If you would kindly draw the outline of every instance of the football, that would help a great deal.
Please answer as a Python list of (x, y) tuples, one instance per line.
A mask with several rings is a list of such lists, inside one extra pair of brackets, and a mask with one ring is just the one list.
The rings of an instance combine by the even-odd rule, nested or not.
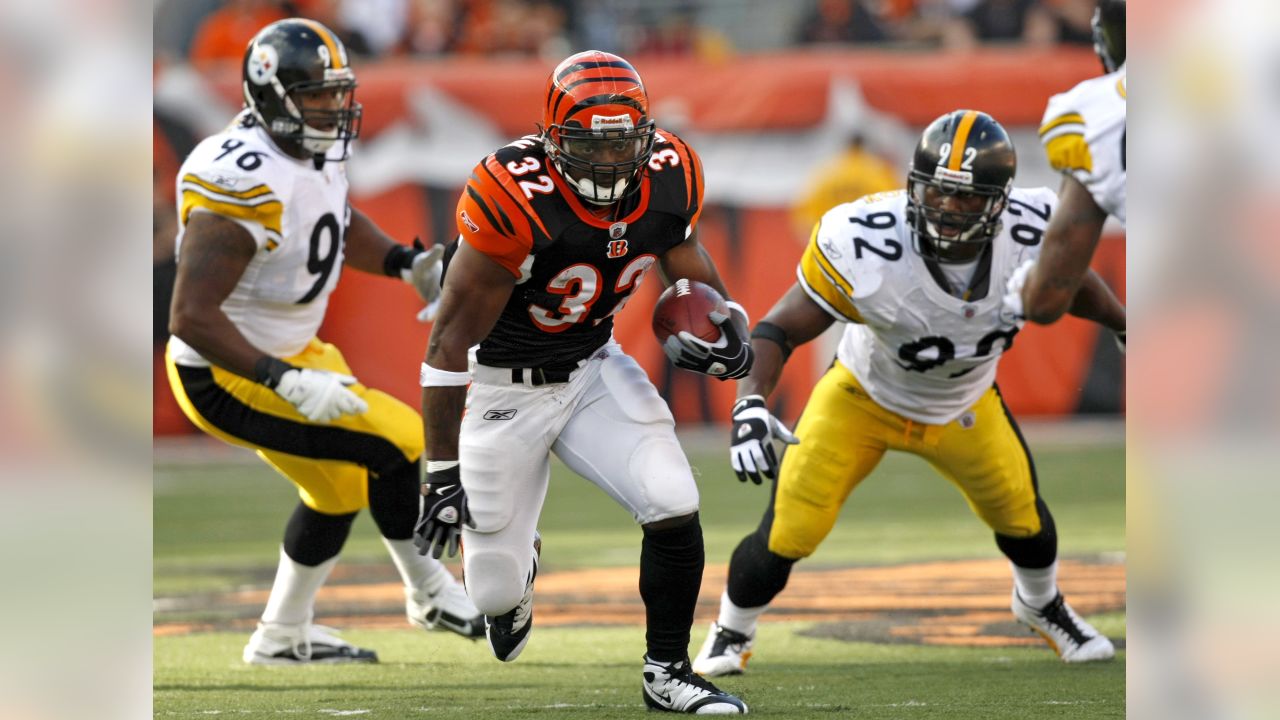
[(682, 278), (676, 281), (661, 294), (655, 306), (652, 321), (652, 329), (659, 342), (664, 344), (668, 337), (682, 331), (686, 331), (703, 340), (714, 342), (720, 338), (721, 330), (708, 317), (709, 312), (716, 311), (729, 315), (728, 307), (723, 297), (713, 288), (703, 283)]

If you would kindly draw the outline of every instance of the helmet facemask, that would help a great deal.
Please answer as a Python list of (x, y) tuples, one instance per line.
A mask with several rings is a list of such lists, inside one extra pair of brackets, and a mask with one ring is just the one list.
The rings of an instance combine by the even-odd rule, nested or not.
[(908, 181), (908, 218), (916, 251), (924, 258), (942, 263), (966, 263), (977, 259), (983, 247), (989, 244), (1001, 230), (1000, 218), (1006, 206), (1011, 183), (1002, 186), (974, 184), (970, 173), (952, 171), (944, 167), (937, 167), (934, 176), (918, 170), (911, 171)]
[(652, 154), (656, 123), (648, 119), (636, 127), (628, 114), (610, 117), (596, 115), (592, 117), (592, 128), (582, 128), (574, 121), (544, 129), (543, 134), (546, 153), (576, 193), (586, 201), (598, 205), (608, 205), (618, 202), (640, 188), (640, 177)]
[(286, 145), (288, 150), (297, 150), (309, 155), (327, 155), (334, 144), (342, 141), (343, 149), (339, 160), (349, 157), (349, 143), (358, 136), (362, 117), (362, 106), (355, 101), (356, 80), (348, 67), (338, 70), (325, 70), (326, 80), (297, 82), (285, 88), (276, 77), (271, 80), (272, 89), (279, 100), (281, 111), (268, 124), (256, 105), (251, 104), (255, 116), (276, 140)]

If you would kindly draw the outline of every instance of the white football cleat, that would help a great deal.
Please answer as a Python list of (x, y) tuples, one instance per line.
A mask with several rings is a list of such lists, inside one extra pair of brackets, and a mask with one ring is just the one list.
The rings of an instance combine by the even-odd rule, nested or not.
[(434, 630), (452, 632), (470, 639), (480, 639), (485, 633), (483, 616), (471, 601), (462, 585), (450, 577), (437, 593), (432, 595), (406, 588), (406, 611), (409, 621), (415, 626), (429, 631)]
[(331, 634), (335, 629), (312, 624), (286, 625), (271, 623), (260, 623), (242, 652), (244, 662), (257, 665), (285, 665), (359, 663), (376, 663), (379, 659), (374, 651), (355, 647)]
[(748, 708), (742, 700), (719, 689), (709, 681), (692, 672), (688, 659), (672, 663), (659, 662), (646, 657), (643, 670), (643, 697), (647, 706), (654, 710), (692, 714), (747, 714)]
[(1037, 610), (1023, 601), (1015, 587), (1012, 600), (1012, 611), (1018, 621), (1028, 626), (1035, 632), (1041, 635), (1065, 663), (1076, 663), (1108, 660), (1114, 657), (1115, 651), (1112, 642), (1080, 617), (1066, 602), (1060, 591), (1048, 605)]
[(715, 677), (745, 673), (747, 663), (752, 655), (753, 638), (741, 633), (721, 626), (716, 622), (712, 622), (709, 632), (697, 656), (693, 662), (693, 672), (706, 677)]

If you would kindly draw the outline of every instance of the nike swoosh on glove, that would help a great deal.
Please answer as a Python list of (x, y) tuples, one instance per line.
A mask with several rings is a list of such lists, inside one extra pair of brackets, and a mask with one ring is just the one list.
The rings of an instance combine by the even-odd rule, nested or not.
[(758, 395), (744, 396), (736, 402), (732, 411), (731, 450), (731, 466), (742, 483), (749, 479), (757, 485), (762, 484), (762, 476), (776, 480), (779, 463), (773, 444), (775, 439), (789, 445), (799, 444), (799, 440), (782, 422), (768, 412), (763, 396)]
[(276, 393), (291, 404), (304, 416), (314, 422), (326, 423), (348, 414), (361, 414), (368, 410), (367, 402), (347, 387), (357, 383), (356, 377), (324, 370), (296, 367), (283, 372), (273, 388)]
[(445, 470), (428, 472), (420, 503), (420, 515), (414, 530), (415, 544), (422, 555), (430, 553), (433, 558), (439, 559), (446, 550), (448, 558), (457, 555), (460, 546), (461, 530), (463, 523), (474, 529), (475, 525), (468, 508), (467, 498), (460, 481), (460, 469), (457, 464)]
[[(730, 303), (729, 314), (713, 311), (707, 316), (721, 331), (719, 339), (714, 344), (685, 331), (670, 335), (663, 344), (664, 352), (677, 367), (712, 376), (721, 380), (742, 378), (749, 373), (754, 359), (754, 354), (749, 341), (744, 333), (739, 332), (738, 325), (747, 326), (746, 313), (735, 303)], [(741, 320), (737, 322), (732, 321), (734, 313), (741, 314)]]

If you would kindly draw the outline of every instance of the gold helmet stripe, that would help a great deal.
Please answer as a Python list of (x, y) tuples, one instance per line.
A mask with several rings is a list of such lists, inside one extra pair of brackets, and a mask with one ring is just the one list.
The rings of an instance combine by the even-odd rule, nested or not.
[(302, 23), (313, 30), (318, 35), (328, 48), (332, 65), (332, 69), (340, 69), (344, 67), (344, 56), (335, 39), (325, 27), (316, 21), (308, 19), (300, 19)]
[(948, 165), (949, 170), (960, 171), (968, 136), (977, 117), (977, 111), (970, 110), (965, 112), (958, 126), (953, 139)]

